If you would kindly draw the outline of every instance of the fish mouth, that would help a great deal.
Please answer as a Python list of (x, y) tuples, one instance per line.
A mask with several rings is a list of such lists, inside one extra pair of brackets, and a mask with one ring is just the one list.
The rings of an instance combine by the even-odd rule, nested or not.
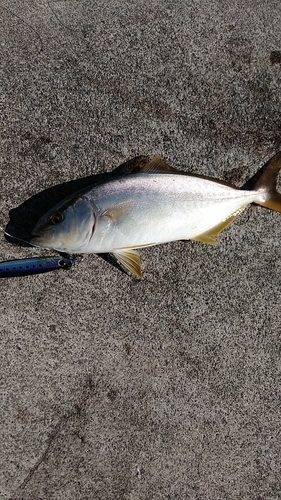
[(42, 232), (44, 231), (39, 231), (33, 230), (31, 234), (32, 236), (37, 237), (42, 237), (44, 233)]
[(30, 240), (30, 244), (35, 247), (41, 247), (42, 249), (42, 239), (39, 235), (38, 237), (31, 238)]
[[(35, 231), (37, 230), (31, 232), (32, 237), (30, 240), (30, 244), (34, 246), (38, 246), (42, 248), (42, 247), (46, 248), (44, 244), (44, 243), (48, 243), (46, 241), (46, 236), (43, 231)], [(43, 246), (42, 244), (43, 242)]]
[(42, 238), (44, 234), (44, 232), (39, 230), (37, 230), (35, 229), (37, 228), (33, 229), (31, 233), (32, 239), (34, 238), (32, 237), (37, 238)]

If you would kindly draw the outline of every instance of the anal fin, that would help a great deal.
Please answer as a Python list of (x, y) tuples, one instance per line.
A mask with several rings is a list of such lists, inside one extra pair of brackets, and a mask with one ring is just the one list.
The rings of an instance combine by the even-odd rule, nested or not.
[(128, 249), (124, 248), (126, 249), (121, 249), (115, 250), (112, 254), (117, 261), (128, 271), (132, 274), (139, 278), (142, 278), (142, 273), (139, 254), (136, 250), (132, 249)]
[(208, 244), (215, 245), (217, 242), (217, 237), (221, 231), (229, 225), (230, 225), (233, 220), (243, 211), (245, 207), (242, 207), (227, 218), (223, 221), (206, 232), (201, 234), (194, 238), (191, 238), (195, 241), (196, 241)]

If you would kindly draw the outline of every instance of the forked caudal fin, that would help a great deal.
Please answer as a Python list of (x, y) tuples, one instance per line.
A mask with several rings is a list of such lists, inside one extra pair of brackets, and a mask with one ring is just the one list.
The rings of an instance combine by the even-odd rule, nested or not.
[[(243, 190), (261, 192), (260, 200), (254, 202), (258, 204), (275, 211), (281, 212), (281, 194), (276, 189), (276, 185), (279, 172), (281, 168), (281, 151), (273, 157), (248, 181), (240, 188)], [(229, 217), (216, 226), (204, 233), (199, 235), (193, 239), (197, 241), (213, 245), (216, 244), (216, 239), (220, 232), (232, 222), (236, 217), (245, 207), (244, 206)]]
[(241, 189), (246, 190), (255, 190), (253, 191), (264, 190), (265, 192), (265, 197), (264, 201), (260, 202), (255, 202), (258, 204), (275, 211), (281, 212), (281, 195), (276, 189), (276, 185), (279, 172), (281, 168), (281, 152), (279, 152), (269, 160), (252, 178), (243, 185)]

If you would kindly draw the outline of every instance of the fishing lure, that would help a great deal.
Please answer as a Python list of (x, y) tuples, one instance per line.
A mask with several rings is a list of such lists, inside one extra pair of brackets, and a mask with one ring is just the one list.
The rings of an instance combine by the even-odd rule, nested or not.
[(22, 259), (6, 261), (0, 262), (0, 278), (9, 277), (25, 276), (26, 275), (38, 274), (55, 270), (60, 269), (68, 269), (73, 265), (74, 259), (58, 256), (54, 256), (50, 257), (37, 257)]

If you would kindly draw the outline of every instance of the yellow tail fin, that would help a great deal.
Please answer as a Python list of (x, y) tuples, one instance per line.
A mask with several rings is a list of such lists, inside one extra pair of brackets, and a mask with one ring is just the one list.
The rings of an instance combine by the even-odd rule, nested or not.
[(256, 203), (258, 204), (275, 211), (281, 212), (281, 195), (276, 189), (276, 185), (279, 172), (281, 168), (281, 152), (279, 152), (268, 161), (247, 183), (243, 185), (241, 189), (246, 190), (258, 190), (263, 189), (266, 193), (266, 197), (265, 201)]

